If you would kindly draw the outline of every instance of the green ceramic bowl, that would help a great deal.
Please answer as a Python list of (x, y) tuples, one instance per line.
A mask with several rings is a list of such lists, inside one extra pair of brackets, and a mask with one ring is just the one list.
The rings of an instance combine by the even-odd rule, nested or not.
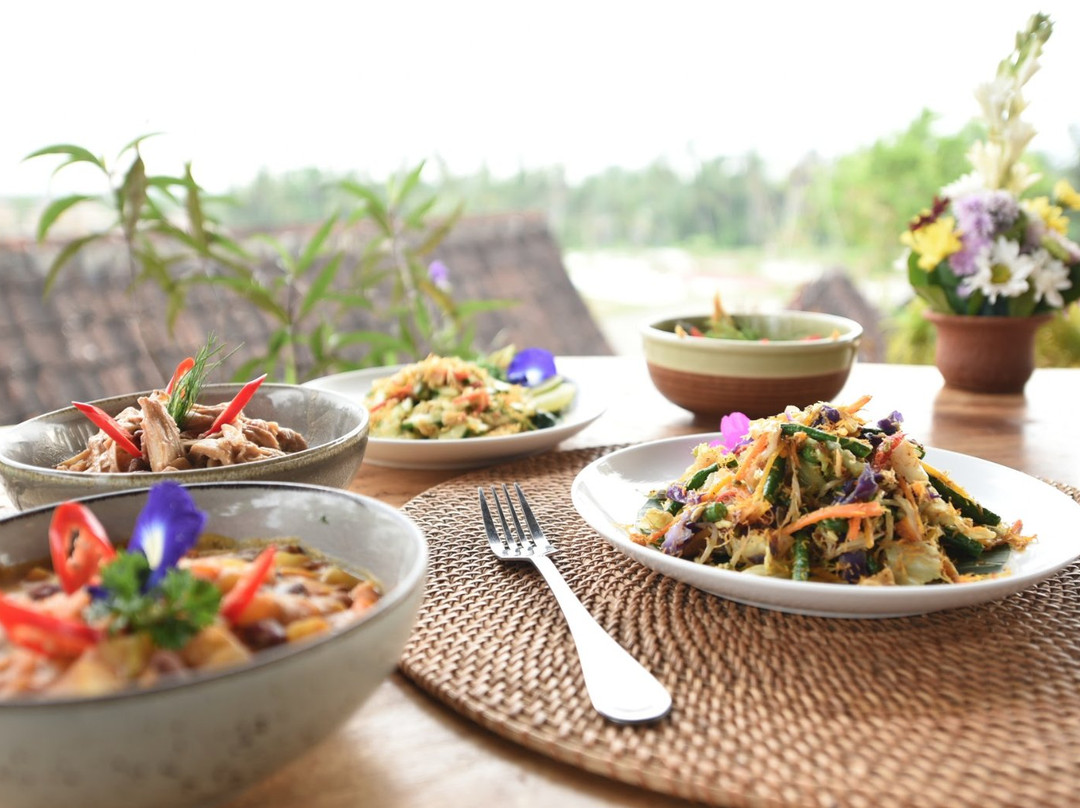
[(651, 379), (659, 391), (672, 402), (702, 417), (718, 417), (737, 410), (753, 418), (775, 415), (789, 405), (804, 407), (816, 402), (829, 400), (843, 388), (857, 355), (863, 326), (849, 318), (814, 312), (784, 311), (773, 313), (733, 315), (739, 325), (763, 336), (759, 340), (744, 340), (676, 335), (676, 324), (692, 325), (704, 330), (709, 315), (674, 317), (650, 323), (642, 329), (644, 353)]
[[(56, 470), (55, 465), (85, 448), (88, 439), (98, 429), (73, 406), (47, 413), (0, 432), (0, 474), (12, 503), (20, 510), (96, 494), (141, 488), (167, 478), (183, 484), (240, 481), (278, 481), (303, 483), (346, 489), (362, 461), (368, 438), (369, 419), (367, 410), (359, 403), (335, 393), (295, 385), (263, 384), (244, 410), (247, 416), (276, 422), (302, 434), (310, 448), (280, 457), (229, 466), (172, 472), (114, 473), (88, 473)], [(239, 384), (217, 384), (204, 386), (198, 401), (213, 404), (231, 400), (241, 388)], [(145, 392), (92, 401), (111, 416), (136, 402)]]

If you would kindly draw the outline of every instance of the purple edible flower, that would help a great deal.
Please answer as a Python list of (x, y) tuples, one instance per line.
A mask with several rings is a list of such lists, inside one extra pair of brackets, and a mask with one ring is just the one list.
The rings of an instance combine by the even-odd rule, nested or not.
[(887, 418), (882, 419), (877, 422), (878, 427), (887, 435), (892, 435), (899, 431), (903, 422), (903, 415), (897, 411), (893, 411)]
[(149, 491), (146, 504), (138, 516), (132, 538), (127, 550), (143, 552), (152, 571), (146, 584), (147, 589), (153, 588), (197, 542), (207, 519), (207, 514), (197, 509), (190, 495), (180, 484), (170, 481), (155, 484)]
[(509, 382), (530, 387), (537, 385), (556, 374), (555, 360), (553, 354), (545, 349), (537, 348), (527, 348), (515, 354), (507, 369), (507, 378)]
[(667, 499), (684, 504), (686, 503), (688, 493), (685, 487), (677, 483), (673, 483), (666, 491), (666, 495)]
[(664, 540), (661, 546), (661, 550), (665, 553), (671, 555), (680, 555), (685, 545), (693, 536), (692, 525), (677, 519), (665, 532)]
[(429, 264), (428, 271), (428, 277), (433, 284), (440, 289), (445, 290), (450, 287), (449, 274), (449, 268), (440, 260), (436, 259)]
[(744, 413), (736, 411), (722, 417), (720, 425), (722, 437), (711, 442), (709, 447), (721, 447), (729, 452), (733, 452), (741, 446), (749, 442), (748, 436), (750, 420)]
[(864, 466), (860, 475), (853, 485), (849, 479), (841, 488), (842, 496), (838, 499), (836, 504), (845, 504), (855, 502), (868, 502), (877, 494), (879, 484), (883, 478), (882, 474), (874, 471), (869, 463)]

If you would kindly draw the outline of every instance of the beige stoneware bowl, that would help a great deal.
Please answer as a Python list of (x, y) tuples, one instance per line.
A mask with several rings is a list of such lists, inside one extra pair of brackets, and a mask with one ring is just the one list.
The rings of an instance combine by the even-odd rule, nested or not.
[[(285, 481), (346, 488), (361, 464), (368, 440), (369, 420), (367, 410), (358, 402), (331, 392), (286, 384), (263, 384), (244, 410), (247, 416), (277, 422), (304, 435), (308, 449), (281, 457), (228, 466), (172, 472), (111, 474), (59, 471), (54, 465), (80, 452), (98, 428), (73, 406), (54, 411), (0, 431), (0, 476), (15, 507), (24, 509), (106, 492), (146, 487), (166, 478), (184, 484), (225, 481)], [(241, 388), (237, 384), (205, 385), (198, 400), (209, 405), (229, 401)], [(113, 416), (147, 393), (136, 393), (92, 402)]]
[(737, 410), (753, 418), (775, 415), (791, 404), (801, 408), (820, 400), (829, 400), (843, 388), (857, 355), (863, 326), (847, 318), (815, 312), (784, 311), (764, 314), (734, 314), (736, 322), (768, 337), (762, 340), (740, 340), (676, 335), (676, 324), (693, 325), (704, 330), (708, 315), (666, 318), (642, 327), (644, 356), (654, 385), (667, 399), (703, 418), (716, 418)]
[[(207, 808), (230, 798), (313, 749), (343, 723), (392, 671), (412, 629), (422, 595), (427, 559), (426, 542), (418, 526), (399, 511), (375, 500), (344, 491), (285, 483), (213, 483), (187, 487), (198, 507), (208, 513), (207, 530), (237, 539), (295, 536), (303, 544), (350, 569), (369, 573), (383, 585), (384, 594), (374, 608), (357, 622), (333, 634), (260, 652), (248, 663), (176, 682), (104, 697), (0, 701), (0, 803), (6, 808), (77, 806), (81, 808)], [(0, 545), (5, 566), (48, 558), (48, 529), (52, 509), (41, 507), (0, 520)], [(84, 500), (112, 536), (127, 537), (146, 498), (146, 490), (108, 494)]]

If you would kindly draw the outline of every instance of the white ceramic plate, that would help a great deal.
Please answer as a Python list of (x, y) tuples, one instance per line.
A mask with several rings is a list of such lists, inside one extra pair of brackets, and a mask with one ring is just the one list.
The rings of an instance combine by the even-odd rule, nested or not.
[(701, 565), (633, 543), (623, 527), (633, 523), (648, 493), (677, 479), (692, 461), (691, 450), (696, 444), (719, 437), (719, 432), (664, 440), (621, 449), (593, 462), (578, 474), (572, 486), (572, 502), (581, 516), (613, 546), (648, 567), (713, 594), (760, 607), (795, 613), (832, 617), (875, 618), (918, 614), (977, 604), (1018, 592), (1054, 574), (1080, 556), (1080, 505), (1054, 487), (1011, 468), (950, 451), (927, 449), (927, 462), (949, 474), (985, 506), (1009, 520), (1023, 519), (1025, 534), (1036, 533), (1038, 538), (1021, 553), (1012, 552), (1005, 577), (954, 585), (867, 587), (768, 578)]
[[(437, 440), (388, 439), (370, 436), (363, 460), (365, 464), (399, 468), (434, 469), (461, 469), (481, 467), (539, 453), (552, 448), (582, 430), (603, 414), (605, 408), (600, 391), (592, 388), (583, 380), (586, 372), (576, 373), (573, 358), (556, 358), (558, 373), (577, 384), (577, 396), (569, 411), (555, 427), (515, 435)], [(345, 372), (311, 380), (303, 385), (340, 393), (362, 401), (376, 379), (391, 375), (405, 365), (399, 365)]]

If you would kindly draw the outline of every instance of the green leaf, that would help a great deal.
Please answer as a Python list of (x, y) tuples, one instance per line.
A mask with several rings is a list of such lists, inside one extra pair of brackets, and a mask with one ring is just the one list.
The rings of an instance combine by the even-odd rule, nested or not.
[(145, 140), (163, 134), (160, 132), (154, 132), (141, 135), (137, 137), (125, 145), (118, 153), (118, 157), (133, 149), (138, 150), (139, 145)]
[(185, 164), (185, 183), (187, 190), (185, 201), (185, 206), (192, 238), (201, 251), (205, 252), (207, 245), (207, 237), (205, 229), (205, 222), (200, 195), (200, 188), (195, 182), (191, 172), (191, 162)]
[(331, 258), (320, 272), (315, 281), (308, 290), (302, 302), (299, 315), (301, 319), (309, 314), (316, 304), (324, 299), (328, 289), (335, 278), (343, 257), (340, 252)]
[(484, 300), (460, 301), (455, 305), (460, 316), (465, 316), (478, 313), (513, 307), (520, 305), (520, 301), (505, 299), (486, 299)]
[(105, 237), (107, 233), (97, 232), (76, 239), (68, 243), (55, 258), (50, 266), (45, 279), (43, 293), (45, 297), (49, 295), (60, 271), (83, 247), (92, 242)]
[(384, 233), (388, 236), (393, 236), (393, 229), (386, 205), (374, 190), (355, 181), (345, 180), (339, 186), (347, 192), (358, 197), (366, 203), (366, 210), (376, 222)]
[(23, 160), (27, 160), (46, 155), (66, 155), (69, 159), (60, 164), (54, 171), (54, 175), (64, 167), (76, 163), (85, 162), (96, 166), (104, 173), (109, 173), (103, 159), (94, 155), (88, 150), (80, 146), (69, 144), (59, 144), (40, 149), (28, 155)]
[(425, 165), (425, 161), (421, 161), (405, 178), (400, 186), (391, 194), (390, 198), (392, 207), (396, 207), (400, 206), (402, 202), (417, 185), (420, 179), (421, 174)]
[(49, 204), (39, 217), (37, 229), (37, 242), (45, 241), (48, 232), (62, 214), (76, 205), (84, 201), (97, 199), (96, 197), (80, 194), (73, 194), (55, 200)]
[(415, 251), (418, 255), (426, 255), (436, 248), (450, 233), (460, 217), (463, 210), (463, 206), (459, 206), (451, 215), (432, 230), (428, 234)]
[(439, 200), (436, 196), (432, 196), (424, 202), (409, 212), (405, 219), (406, 225), (412, 229), (418, 229), (422, 227), (425, 217)]
[(130, 167), (124, 178), (120, 191), (122, 218), (122, 226), (129, 241), (133, 238), (139, 221), (142, 216), (143, 208), (147, 195), (147, 189), (145, 167), (141, 156), (137, 156)]
[(338, 219), (338, 215), (336, 214), (326, 220), (308, 242), (296, 265), (297, 273), (301, 274), (307, 271), (316, 259)]

